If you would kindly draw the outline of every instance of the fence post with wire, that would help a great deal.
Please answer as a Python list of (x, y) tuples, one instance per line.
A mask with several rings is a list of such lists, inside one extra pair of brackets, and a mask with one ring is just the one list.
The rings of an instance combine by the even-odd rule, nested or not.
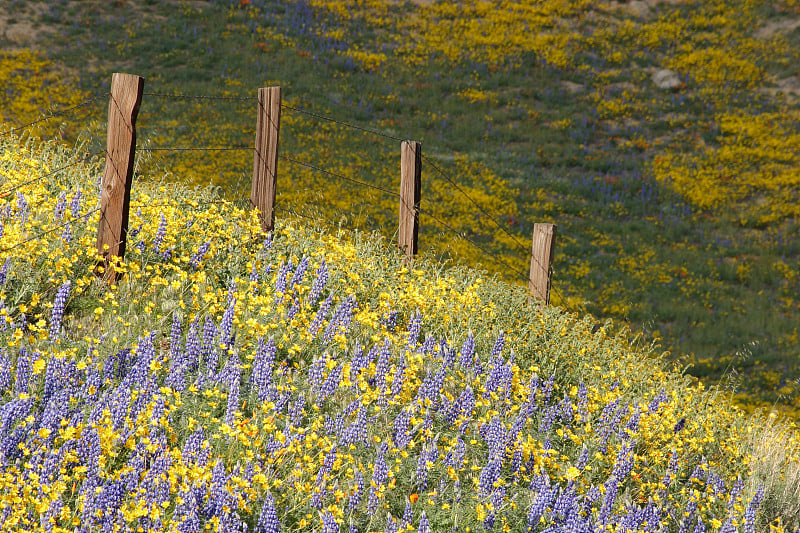
[(113, 283), (117, 277), (110, 262), (112, 256), (124, 258), (127, 234), (136, 140), (136, 132), (135, 125), (142, 99), (144, 80), (141, 76), (115, 72), (112, 77), (108, 114), (108, 128), (105, 166), (101, 182), (100, 217), (97, 234), (97, 251), (103, 258), (102, 271), (99, 267), (97, 272)]
[(258, 109), (256, 133), (254, 149), (254, 167), (251, 191), (251, 206), (259, 210), (259, 214), (262, 232), (271, 232), (274, 227), (274, 214), (277, 178), (278, 146), (280, 123), (281, 97), (281, 88), (277, 86), (265, 88), (260, 88), (258, 92)]
[(529, 303), (535, 300), (549, 306), (555, 238), (557, 226), (552, 224), (536, 223), (533, 230), (529, 280)]
[(419, 209), (421, 197), (421, 143), (413, 141), (402, 141), (401, 146), (401, 171), (400, 194), (399, 223), (398, 242), (400, 250), (405, 256), (405, 261), (410, 261), (417, 254), (418, 248), (419, 216)]

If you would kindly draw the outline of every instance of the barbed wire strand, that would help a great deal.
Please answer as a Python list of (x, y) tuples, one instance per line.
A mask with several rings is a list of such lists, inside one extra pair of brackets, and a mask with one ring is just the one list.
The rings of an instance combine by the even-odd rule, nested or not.
[(98, 99), (109, 95), (109, 93), (105, 93), (93, 96), (74, 106), (55, 111), (51, 111), (48, 115), (2, 133), (2, 137), (6, 137), (18, 131), (26, 129), (34, 125), (51, 119), (60, 116), (67, 114), (75, 110), (88, 105)]
[(106, 152), (103, 150), (97, 152), (87, 155), (82, 158), (37, 177), (16, 185), (0, 192), (0, 199), (16, 191), (40, 180), (82, 163), (87, 163), (90, 159)]
[[(429, 211), (420, 209), (418, 212), (433, 219), (434, 221), (477, 248), (492, 259), (497, 263), (502, 265), (511, 271), (519, 275), (520, 278), (530, 283), (530, 274), (511, 266), (505, 261), (497, 255), (467, 237), (450, 226), (434, 215)], [(562, 305), (571, 311), (576, 311), (568, 306), (567, 301), (563, 294), (555, 287), (551, 285), (550, 290), (557, 295), (562, 300)], [(536, 262), (543, 268), (545, 268), (537, 260)], [(534, 259), (531, 253), (531, 259)]]
[(335, 178), (350, 181), (363, 186), (377, 190), (395, 197), (400, 198), (399, 193), (386, 189), (382, 187), (336, 173), (306, 162), (298, 160), (286, 155), (281, 155), (279, 158), (326, 174)]
[(528, 245), (520, 241), (489, 213), (481, 207), (478, 203), (459, 187), (457, 183), (452, 179), (439, 167), (433, 163), (431, 159), (423, 154), (423, 158), (441, 175), (465, 197), (472, 203), (487, 217), (494, 223), (496, 227), (505, 233), (519, 246), (528, 254), (532, 262), (534, 262), (544, 271), (552, 272), (552, 265), (549, 271), (538, 259), (533, 256), (532, 251)]
[(494, 217), (484, 209), (469, 195), (448, 175), (437, 165), (433, 161), (431, 158), (423, 154), (422, 157), (428, 163), (449, 183), (454, 187), (466, 198), (496, 225), (496, 227), (505, 233), (514, 240), (517, 245), (527, 250), (527, 245), (518, 240), (516, 236), (510, 232)]
[(289, 109), (296, 112), (310, 116), (317, 119), (323, 120), (345, 126), (346, 127), (386, 138), (401, 142), (405, 140), (401, 138), (375, 130), (370, 129), (319, 114), (301, 109), (287, 104), (282, 103), (281, 107)]
[(257, 97), (247, 96), (226, 96), (204, 95), (196, 95), (174, 94), (154, 92), (142, 92), (143, 96), (151, 96), (168, 98), (179, 99), (196, 99), (219, 100), (248, 101), (257, 100)]
[(150, 147), (140, 148), (136, 151), (148, 152), (161, 151), (236, 151), (253, 150), (253, 147), (247, 147), (241, 146), (243, 147)]
[(528, 276), (525, 272), (510, 265), (500, 257), (474, 241), (468, 238), (463, 234), (434, 215), (431, 211), (418, 209), (419, 214), (429, 217), (435, 222), (454, 234), (463, 239), (478, 249), (498, 263), (502, 265), (510, 271), (520, 275), (523, 278), (527, 280)]
[(154, 208), (163, 207), (170, 207), (184, 205), (192, 207), (204, 205), (219, 204), (228, 204), (247, 203), (251, 202), (249, 198), (238, 198), (240, 199), (228, 200), (219, 200), (197, 201), (189, 201), (174, 203), (148, 204), (130, 204), (130, 208), (137, 208), (150, 207)]
[(83, 224), (87, 221), (89, 216), (102, 209), (97, 207), (73, 219), (69, 220), (56, 226), (28, 238), (12, 246), (1, 249), (0, 254), (3, 254), (27, 243), (38, 239), (43, 236), (65, 227), (70, 224), (75, 222), (77, 220), (84, 219)]

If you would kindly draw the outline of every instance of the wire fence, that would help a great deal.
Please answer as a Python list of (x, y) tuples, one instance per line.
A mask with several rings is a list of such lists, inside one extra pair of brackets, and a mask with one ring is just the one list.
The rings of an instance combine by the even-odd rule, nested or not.
[[(500, 231), (539, 268), (551, 273), (553, 268), (540, 262), (529, 251), (529, 245), (520, 240), (517, 235), (506, 228), (497, 213), (493, 213), (472, 197), (459, 182), (443, 169), (441, 164), (433, 158), (423, 155), (424, 165), (434, 170), (433, 175), (451, 187), (474, 207)], [(522, 280), (530, 281), (530, 274), (513, 265), (486, 245), (469, 238), (466, 233), (453, 227), (430, 209), (417, 208), (417, 212), (430, 219), (444, 230), (465, 241), (494, 263), (502, 267), (506, 273), (510, 273)], [(301, 159), (295, 154), (283, 154), (278, 158), (293, 165), (306, 168), (334, 179), (351, 183), (357, 186), (377, 191), (394, 199), (402, 199), (400, 194), (377, 184), (354, 178), (326, 168), (317, 163)], [(384, 139), (400, 142), (405, 140), (394, 135), (304, 109), (302, 101), (299, 106), (281, 103), (280, 107), (289, 111)], [(66, 116), (92, 104), (101, 98), (109, 97), (110, 93), (101, 93), (93, 96), (74, 106), (48, 112), (45, 116), (2, 133), (0, 136), (9, 136), (52, 118)], [(206, 152), (251, 151), (255, 147), (236, 145), (232, 146), (148, 146), (137, 149), (142, 152)], [(244, 96), (189, 95), (185, 94), (156, 92), (142, 92), (144, 96), (167, 99), (185, 100), (232, 101), (260, 101), (254, 96)], [(101, 150), (44, 174), (0, 191), (0, 199), (22, 189), (38, 181), (107, 152)], [(13, 246), (2, 249), (0, 253), (5, 253), (22, 245), (66, 226), (68, 221), (18, 243)], [(253, 203), (250, 199), (191, 202), (195, 205), (208, 204)], [(172, 206), (172, 203), (159, 204), (134, 204), (131, 208)], [(567, 300), (554, 286), (553, 291), (560, 299), (563, 306), (568, 307)], [(101, 208), (97, 207), (84, 215), (84, 220)], [(314, 218), (293, 210), (293, 214), (309, 218)], [(116, 104), (112, 95), (111, 100)]]

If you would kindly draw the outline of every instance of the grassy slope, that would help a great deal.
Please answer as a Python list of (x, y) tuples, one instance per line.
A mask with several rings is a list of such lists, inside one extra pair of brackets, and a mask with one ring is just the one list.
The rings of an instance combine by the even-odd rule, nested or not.
[[(781, 532), (797, 525), (797, 438), (787, 427), (743, 415), (724, 395), (704, 388), (675, 370), (635, 336), (561, 310), (526, 305), (526, 291), (468, 269), (448, 269), (423, 259), (409, 270), (379, 236), (315, 229), (302, 219), (286, 216), (266, 243), (257, 233), (258, 220), (209, 192), (142, 180), (133, 193), (132, 237), (122, 280), (113, 288), (93, 275), (96, 213), (83, 217), (93, 209), (99, 162), (82, 163), (82, 150), (5, 141), (0, 148), (3, 190), (21, 185), (24, 196), (7, 196), (2, 200), (3, 268), (0, 376), (4, 414), (0, 435), (1, 490), (4, 527), (38, 531), (42, 516), (63, 532), (113, 521), (161, 530), (191, 518), (193, 501), (202, 520), (232, 532), (242, 520), (252, 530), (271, 501), (283, 531), (317, 531), (330, 516), (361, 531), (380, 531), (404, 515), (422, 531), (423, 511), (433, 530), (477, 531), (494, 515), (498, 529), (523, 530), (544, 476), (568, 498), (572, 487), (591, 524), (605, 511), (611, 524), (651, 506), (664, 510), (660, 518), (671, 532), (700, 518), (714, 532), (730, 519), (742, 528), (756, 487), (764, 484), (767, 494), (756, 524), (760, 532), (771, 521)], [(513, 435), (504, 447), (500, 482), (488, 490), (484, 481), (497, 435)], [(565, 523), (552, 501), (537, 528)], [(358, 422), (363, 410), (366, 419), (350, 445), (341, 428)], [(475, 406), (453, 410), (453, 402), (472, 390)], [(352, 505), (360, 472), (367, 483), (362, 502)], [(274, 359), (267, 364), (261, 339), (274, 341)], [(376, 469), (381, 456), (393, 472), (383, 482)], [(53, 318), (59, 292), (64, 296), (63, 318)], [(358, 354), (371, 354), (363, 371), (354, 371)], [(30, 178), (69, 165), (66, 169), (29, 184)], [(376, 491), (377, 514), (366, 496), (372, 485)], [(446, 466), (464, 441), (463, 459)], [(188, 443), (202, 434), (203, 454)], [(616, 502), (600, 496), (618, 486)], [(319, 487), (326, 489), (317, 508), (312, 502)], [(111, 495), (119, 485), (128, 487), (118, 499)], [(220, 504), (222, 487), (234, 500)], [(407, 430), (399, 421), (403, 412), (410, 416)], [(442, 372), (439, 386), (430, 381)]]
[[(552, 221), (559, 225), (554, 302), (570, 309), (630, 322), (694, 365), (689, 371), (705, 379), (733, 381), (744, 404), (777, 402), (791, 411), (798, 358), (798, 229), (796, 208), (797, 105), (793, 97), (772, 96), (759, 88), (790, 84), (797, 64), (796, 6), (790, 2), (715, 3), (660, 3), (636, 16), (625, 4), (544, 3), (538, 11), (511, 2), (518, 15), (466, 3), (451, 13), (442, 5), (368, 2), (344, 9), (339, 3), (254, 2), (238, 10), (235, 3), (56, 3), (45, 9), (19, 6), (48, 30), (35, 45), (80, 76), (80, 86), (90, 94), (107, 88), (111, 71), (124, 70), (145, 76), (150, 92), (253, 96), (256, 87), (281, 83), (288, 103), (395, 135), (424, 141), (425, 184), (422, 247), (427, 252), (485, 266), (508, 280), (521, 280), (527, 271), (527, 244), (533, 221)], [(397, 143), (284, 110), (282, 153), (349, 177), (396, 189)], [(142, 106), (140, 139), (151, 146), (251, 146), (254, 117), (251, 102), (179, 101), (150, 96)], [(391, 237), (396, 208), (394, 199), (283, 161), (278, 211), (292, 207), (351, 227), (378, 228)], [(232, 187), (232, 196), (246, 196), (251, 157), (245, 152), (151, 153), (150, 168), (167, 167), (183, 180)], [(68, 138), (90, 126), (92, 147), (103, 146), (103, 103), (64, 120)], [(667, 66), (677, 69), (686, 85), (674, 92), (657, 90), (649, 79), (652, 71)], [(474, 204), (449, 189), (433, 165), (443, 169), (504, 227), (476, 214)], [(492, 251), (497, 261), (454, 235), (433, 217)]]

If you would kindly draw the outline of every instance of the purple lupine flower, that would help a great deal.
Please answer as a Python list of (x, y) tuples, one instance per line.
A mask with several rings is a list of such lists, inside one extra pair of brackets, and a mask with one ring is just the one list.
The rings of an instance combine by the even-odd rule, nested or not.
[(333, 341), (334, 336), (345, 333), (349, 327), (352, 320), (353, 311), (357, 306), (355, 298), (351, 294), (345, 301), (340, 304), (325, 330), (323, 337), (323, 342), (328, 345)]
[(398, 311), (392, 310), (382, 315), (380, 324), (390, 333), (394, 333), (396, 329), (397, 323)]
[[(538, 490), (536, 498), (529, 509), (527, 517), (528, 523), (528, 531), (535, 531), (541, 518), (544, 514), (547, 508), (551, 504), (557, 493), (558, 487), (542, 484)], [(545, 475), (541, 477), (547, 479)]]
[(54, 340), (58, 337), (71, 285), (71, 281), (67, 279), (59, 288), (56, 294), (51, 315), (49, 334), (50, 338)]
[(258, 270), (258, 266), (254, 261), (249, 277), (249, 281), (254, 284), (258, 283), (260, 279), (260, 276)]
[(158, 254), (162, 251), (160, 249), (165, 237), (167, 226), (167, 222), (166, 218), (163, 213), (160, 216), (160, 222), (155, 236), (153, 242), (153, 247), (154, 253)]
[(429, 370), (417, 393), (417, 399), (422, 400), (429, 399), (432, 404), (436, 405), (442, 390), (446, 376), (446, 369), (440, 366), (433, 375)]
[(416, 311), (413, 317), (410, 319), (408, 328), (407, 347), (411, 350), (416, 350), (417, 346), (418, 338), (421, 331), (422, 321), (422, 317), (418, 310)]
[(364, 482), (363, 475), (360, 469), (356, 468), (355, 476), (354, 476), (356, 487), (351, 493), (348, 500), (348, 505), (350, 512), (354, 512), (359, 505), (363, 497), (364, 489)]
[[(208, 363), (215, 351), (214, 340), (217, 335), (217, 330), (212, 318), (207, 315), (204, 324), (202, 341), (201, 342), (201, 357), (209, 369)], [(216, 364), (211, 371), (216, 371)]]
[(479, 487), (478, 494), (480, 498), (488, 497), (494, 489), (494, 484), (500, 479), (501, 461), (499, 457), (492, 457), (481, 471), (479, 478)]
[(55, 219), (58, 221), (62, 220), (66, 206), (66, 190), (62, 190), (61, 194), (59, 195), (59, 199), (55, 207), (54, 212)]
[(286, 315), (287, 320), (291, 321), (299, 312), (301, 308), (300, 298), (294, 298), (293, 303)]
[(289, 417), (292, 425), (296, 427), (301, 427), (302, 421), (306, 401), (304, 396), (300, 395), (294, 403), (291, 408), (289, 413)]
[(508, 441), (508, 434), (499, 417), (495, 416), (490, 422), (482, 425), (479, 432), (482, 437), (488, 444), (490, 457), (499, 457), (503, 455)]
[(77, 219), (80, 215), (80, 209), (82, 196), (83, 196), (80, 188), (77, 188), (75, 193), (70, 203), (71, 214), (73, 218)]
[(585, 444), (582, 448), (582, 451), (577, 461), (575, 466), (577, 469), (582, 470), (587, 466), (589, 459), (589, 450)]
[(637, 405), (633, 415), (629, 420), (627, 424), (619, 432), (619, 436), (622, 438), (631, 438), (638, 431), (641, 414), (641, 408)]
[[(0, 286), (4, 285), (6, 281), (9, 270), (11, 265), (11, 260), (7, 258), (0, 270)], [(2, 237), (2, 224), (0, 221), (0, 237)]]
[(205, 439), (202, 427), (198, 427), (187, 439), (183, 446), (181, 455), (184, 461), (191, 461), (196, 462), (200, 456)]
[(401, 525), (397, 522), (389, 512), (387, 515), (387, 523), (383, 533), (398, 533), (399, 526)]
[[(697, 521), (697, 522), (693, 531), (693, 533), (705, 533), (706, 530), (705, 525), (702, 519), (702, 517), (698, 516)], [(751, 531), (747, 533), (752, 533), (752, 531)]]
[(28, 387), (32, 371), (31, 362), (31, 357), (28, 350), (25, 348), (20, 348), (16, 363), (16, 373), (14, 387), (14, 392), (17, 394), (28, 392)]
[(402, 391), (406, 376), (406, 364), (404, 359), (401, 359), (397, 365), (394, 373), (394, 377), (391, 388), (391, 395), (397, 397)]
[(360, 406), (355, 420), (345, 431), (343, 440), (345, 444), (367, 444), (367, 412), (364, 406)]
[(741, 477), (737, 477), (737, 479), (734, 484), (729, 494), (728, 501), (728, 510), (731, 510), (736, 503), (738, 498), (742, 491), (744, 487)]
[(754, 533), (755, 526), (756, 512), (760, 505), (764, 496), (764, 485), (758, 487), (756, 492), (746, 509), (744, 515), (744, 533)]
[(255, 533), (280, 533), (281, 529), (274, 503), (274, 499), (270, 492), (267, 492), (258, 522), (255, 528)]
[(668, 403), (668, 397), (664, 389), (662, 388), (659, 393), (659, 394), (654, 397), (648, 405), (648, 413), (655, 413), (659, 408), (662, 403)]
[(418, 526), (417, 533), (431, 533), (431, 528), (424, 509), (420, 516), (420, 521)]
[(331, 293), (322, 303), (313, 320), (309, 327), (308, 331), (311, 337), (315, 337), (327, 316), (331, 308), (333, 295)]
[(240, 391), (240, 368), (238, 362), (232, 358), (232, 359), (228, 366), (230, 367), (230, 373), (228, 377), (228, 386), (229, 388), (224, 423), (230, 426), (233, 424), (237, 410), (238, 410)]
[(221, 333), (221, 343), (225, 345), (227, 350), (231, 347), (233, 335), (232, 331), (236, 300), (234, 298), (230, 301), (229, 305), (224, 314), (220, 325)]
[(201, 355), (201, 348), (200, 341), (197, 330), (197, 323), (195, 320), (191, 325), (187, 335), (185, 351), (185, 362), (188, 366), (189, 370), (194, 371), (198, 368)]
[(539, 428), (539, 433), (548, 433), (552, 426), (552, 424), (556, 418), (559, 412), (559, 407), (554, 405), (549, 407), (540, 421)]
[(318, 389), (322, 386), (324, 378), (324, 371), (328, 357), (327, 351), (325, 352), (318, 358), (314, 359), (308, 370), (308, 377), (309, 383), (314, 389)]
[(170, 334), (170, 350), (171, 356), (175, 359), (179, 358), (181, 354), (181, 345), (182, 329), (180, 316), (176, 313), (174, 313)]
[(194, 493), (190, 488), (181, 493), (181, 498), (183, 502), (178, 511), (182, 519), (177, 527), (179, 533), (201, 533), (200, 510), (197, 499)]
[(375, 381), (378, 391), (385, 394), (386, 390), (386, 375), (389, 370), (390, 362), (389, 360), (390, 354), (388, 347), (388, 339), (385, 344), (381, 348), (376, 364)]
[(288, 289), (291, 290), (297, 285), (301, 284), (305, 275), (310, 260), (308, 256), (305, 256), (300, 262), (291, 279), (288, 286)]
[(136, 359), (132, 368), (125, 380), (132, 385), (138, 385), (143, 387), (148, 384), (147, 379), (150, 372), (151, 363), (156, 357), (154, 345), (154, 332), (140, 340), (136, 352)]
[(352, 382), (356, 382), (359, 374), (362, 369), (368, 368), (374, 354), (377, 350), (377, 345), (373, 345), (373, 347), (369, 353), (365, 353), (364, 349), (357, 343), (353, 350), (353, 354), (351, 358), (350, 375), (350, 379)]
[(563, 520), (568, 516), (573, 508), (577, 506), (576, 493), (574, 485), (574, 481), (570, 481), (567, 486), (567, 487), (560, 489), (558, 495), (553, 503), (552, 512), (553, 515)]
[(432, 335), (428, 335), (423, 343), (417, 350), (418, 353), (425, 355), (434, 355), (434, 352), (437, 342), (436, 338)]
[(489, 373), (486, 379), (485, 386), (487, 393), (487, 397), (491, 396), (488, 393), (504, 391), (509, 392), (513, 376), (513, 371), (510, 363), (504, 363), (499, 357), (495, 357), (492, 361)]
[(222, 460), (217, 460), (213, 469), (210, 486), (207, 507), (210, 515), (220, 517), (223, 513), (225, 504), (228, 497), (228, 493), (226, 487), (228, 481), (228, 477)]
[(381, 486), (388, 482), (389, 469), (385, 461), (384, 455), (389, 450), (385, 442), (379, 448), (373, 467), (373, 471), (372, 480), (375, 486)]
[(684, 519), (679, 529), (679, 533), (688, 533), (690, 523), (694, 520), (695, 514), (697, 507), (697, 503), (694, 499), (690, 499), (685, 508), (683, 515), (684, 515)]
[(611, 517), (611, 513), (618, 494), (619, 480), (613, 475), (605, 482), (605, 487), (606, 491), (603, 500), (602, 506), (598, 515), (598, 523), (605, 526)]
[(634, 449), (635, 443), (625, 442), (619, 449), (612, 474), (620, 482), (624, 480), (634, 467)]
[(28, 203), (23, 193), (18, 191), (16, 194), (17, 203), (18, 217), (22, 226), (24, 226), (26, 222), (28, 213)]
[(443, 462), (446, 465), (457, 469), (461, 467), (466, 453), (466, 446), (460, 435), (458, 435), (454, 446), (447, 453)]
[(411, 414), (408, 408), (403, 408), (395, 419), (393, 425), (393, 439), (396, 447), (402, 450), (411, 442), (412, 438), (410, 424)]
[(673, 449), (669, 457), (669, 465), (667, 466), (667, 470), (664, 474), (664, 478), (660, 481), (664, 484), (664, 492), (666, 495), (666, 492), (672, 482), (672, 478), (678, 473), (678, 453)]
[(201, 261), (210, 248), (211, 240), (209, 240), (200, 245), (196, 253), (191, 257), (190, 262), (190, 266), (195, 270), (198, 268)]
[(288, 273), (293, 267), (291, 258), (287, 263), (282, 261), (277, 273), (275, 289), (276, 293), (276, 303), (280, 302), (287, 291), (286, 280)]
[(322, 525), (323, 523), (322, 533), (339, 533), (339, 527), (334, 516), (333, 516), (329, 510), (325, 510), (322, 515)]
[(498, 336), (491, 352), (490, 356), (490, 360), (497, 359), (500, 355), (504, 347), (505, 343), (505, 337), (504, 332), (501, 331)]
[(428, 475), (430, 464), (433, 464), (438, 456), (438, 450), (435, 442), (429, 441), (423, 450), (421, 450), (419, 456), (415, 473), (415, 486), (422, 490), (427, 489)]
[(6, 355), (5, 351), (0, 351), (0, 390), (10, 390), (12, 382), (11, 362)]
[(95, 428), (91, 427), (85, 430), (78, 441), (77, 452), (82, 462), (91, 476), (97, 475), (99, 468), (99, 461), (101, 450), (100, 438)]
[(326, 285), (328, 280), (328, 272), (324, 257), (315, 272), (315, 278), (308, 296), (308, 301), (312, 303), (316, 302), (320, 296)]

